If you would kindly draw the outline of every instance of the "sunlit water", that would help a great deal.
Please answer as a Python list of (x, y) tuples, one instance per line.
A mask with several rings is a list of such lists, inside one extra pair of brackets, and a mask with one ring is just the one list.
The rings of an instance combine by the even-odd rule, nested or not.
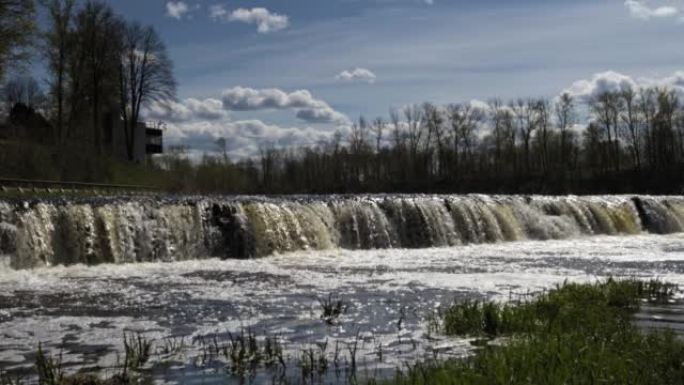
[[(198, 342), (203, 338), (225, 340), (228, 335), (248, 328), (259, 335), (279, 336), (293, 360), (305, 349), (327, 340), (329, 355), (337, 345), (346, 355), (348, 344), (358, 339), (358, 366), (368, 372), (387, 374), (385, 370), (421, 358), (458, 356), (470, 351), (470, 341), (444, 338), (428, 331), (428, 321), (435, 312), (458, 298), (492, 298), (505, 301), (515, 295), (542, 290), (564, 281), (589, 281), (609, 276), (655, 277), (684, 285), (684, 234), (643, 235), (582, 237), (569, 240), (530, 241), (411, 250), (400, 249), (353, 251), (337, 249), (291, 253), (255, 260), (208, 260), (88, 266), (80, 265), (22, 270), (0, 268), (0, 369), (16, 371), (31, 365), (39, 342), (52, 353), (62, 352), (64, 362), (73, 369), (84, 366), (112, 367), (116, 362), (124, 331), (139, 331), (155, 341), (155, 353), (149, 365), (157, 380), (183, 382), (239, 381), (216, 364), (202, 362), (207, 350)], [(346, 313), (332, 326), (320, 320), (321, 308), (319, 301), (332, 293), (348, 305)], [(172, 335), (178, 342), (183, 335), (184, 347), (178, 354), (165, 354), (161, 348)]]

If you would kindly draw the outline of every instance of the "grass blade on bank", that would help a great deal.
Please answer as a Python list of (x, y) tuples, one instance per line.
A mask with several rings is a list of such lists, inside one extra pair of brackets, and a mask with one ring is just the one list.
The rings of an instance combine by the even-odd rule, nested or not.
[(443, 331), (447, 334), (495, 337), (508, 335), (509, 341), (501, 346), (486, 345), (469, 358), (465, 359), (420, 363), (398, 372), (392, 383), (417, 385), (426, 384), (550, 384), (684, 384), (684, 343), (671, 331), (648, 333), (641, 332), (632, 322), (632, 317), (642, 301), (657, 302), (668, 302), (677, 290), (677, 286), (655, 281), (619, 280), (610, 279), (594, 284), (563, 284), (527, 302), (512, 304), (467, 301), (455, 304), (443, 314)]

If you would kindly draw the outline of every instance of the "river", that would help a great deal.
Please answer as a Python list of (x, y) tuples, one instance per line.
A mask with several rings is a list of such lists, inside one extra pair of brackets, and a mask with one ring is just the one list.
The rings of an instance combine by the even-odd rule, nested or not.
[[(684, 285), (684, 199), (677, 197), (615, 197), (371, 196), (367, 197), (221, 198), (115, 199), (0, 203), (0, 370), (19, 372), (32, 365), (38, 344), (54, 354), (60, 353), (67, 369), (112, 367), (120, 359), (123, 332), (139, 332), (154, 342), (154, 353), (147, 368), (158, 381), (207, 383), (239, 380), (221, 370), (221, 360), (207, 359), (207, 341), (229, 341), (230, 336), (248, 330), (260, 337), (275, 336), (293, 361), (308, 349), (324, 349), (331, 358), (337, 346), (348, 367), (349, 346), (357, 346), (358, 366), (372, 375), (387, 375), (397, 366), (423, 358), (460, 356), (471, 351), (471, 340), (441, 337), (428, 327), (437, 313), (455, 299), (486, 298), (504, 301), (549, 288), (565, 281), (592, 281), (609, 277), (657, 278)], [(331, 323), (321, 320), (321, 302), (329, 298), (342, 300), (347, 310)]]

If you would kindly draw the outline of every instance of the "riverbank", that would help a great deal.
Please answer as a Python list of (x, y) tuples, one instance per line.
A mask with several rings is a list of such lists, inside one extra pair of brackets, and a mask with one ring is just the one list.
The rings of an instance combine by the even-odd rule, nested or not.
[(656, 281), (616, 280), (610, 279), (604, 282), (589, 284), (563, 284), (529, 302), (502, 305), (494, 302), (462, 302), (448, 309), (442, 319), (441, 330), (448, 334), (483, 336), (485, 345), (468, 359), (421, 363), (410, 367), (388, 383), (417, 385), (422, 384), (583, 384), (600, 383), (623, 384), (680, 384), (684, 375), (684, 343), (671, 331), (642, 332), (634, 323), (632, 317), (642, 303), (668, 303), (676, 291), (675, 286)]

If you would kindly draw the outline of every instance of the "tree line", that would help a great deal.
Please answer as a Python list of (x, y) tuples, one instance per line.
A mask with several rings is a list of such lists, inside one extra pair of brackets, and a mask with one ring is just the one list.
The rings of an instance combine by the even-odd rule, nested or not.
[[(567, 93), (555, 98), (535, 98), (441, 105), (422, 103), (391, 110), (388, 116), (368, 120), (363, 117), (322, 144), (303, 148), (279, 148), (264, 146), (255, 157), (233, 162), (225, 152), (226, 138), (218, 140), (217, 152), (193, 161), (174, 150), (140, 166), (111, 161), (103, 147), (103, 120), (121, 119), (129, 159), (135, 146), (133, 131), (145, 106), (154, 101), (174, 99), (176, 86), (172, 64), (162, 40), (153, 27), (124, 19), (101, 1), (51, 0), (0, 0), (0, 81), (30, 59), (42, 60), (47, 69), (46, 88), (29, 76), (13, 76), (2, 83), (3, 107), (10, 117), (4, 133), (0, 132), (0, 176), (31, 177), (108, 182), (150, 184), (161, 189), (185, 192), (258, 193), (448, 192), (519, 193), (577, 193), (630, 192), (679, 193), (684, 176), (684, 106), (675, 90), (653, 87), (600, 92), (580, 100)], [(43, 28), (36, 28), (37, 11), (41, 9), (47, 22)], [(21, 127), (30, 128), (28, 138), (8, 133)], [(3, 136), (23, 140), (3, 141)]]
[(27, 117), (43, 115), (50, 127), (28, 127), (33, 129), (46, 128), (41, 135), (41, 141), (60, 146), (76, 144), (102, 156), (106, 120), (121, 119), (127, 155), (132, 160), (136, 137), (133, 131), (141, 116), (142, 109), (151, 102), (175, 98), (176, 83), (173, 73), (173, 66), (162, 40), (153, 27), (124, 19), (103, 2), (90, 0), (83, 2), (72, 0), (40, 0), (38, 4), (45, 14), (47, 22), (44, 29), (38, 29), (35, 22), (37, 7), (33, 0), (0, 0), (0, 67), (0, 79), (9, 71), (18, 72), (21, 63), (31, 59), (42, 60), (47, 69), (47, 92), (43, 92), (38, 82), (27, 76), (16, 76), (6, 81), (3, 88), (5, 107), (11, 124), (24, 126), (39, 123)]
[[(518, 99), (505, 102), (495, 98), (486, 103), (461, 103), (439, 106), (429, 103), (411, 105), (391, 111), (388, 118), (377, 118), (371, 121), (361, 117), (352, 127), (346, 139), (338, 134), (330, 141), (314, 148), (290, 149), (263, 148), (255, 169), (260, 169), (259, 185), (262, 191), (297, 192), (360, 192), (403, 191), (410, 192), (567, 193), (634, 192), (679, 193), (684, 171), (684, 108), (676, 92), (668, 88), (646, 87), (602, 92), (578, 101), (567, 93), (553, 99), (542, 98)], [(581, 114), (588, 115), (589, 125), (579, 124)]]

